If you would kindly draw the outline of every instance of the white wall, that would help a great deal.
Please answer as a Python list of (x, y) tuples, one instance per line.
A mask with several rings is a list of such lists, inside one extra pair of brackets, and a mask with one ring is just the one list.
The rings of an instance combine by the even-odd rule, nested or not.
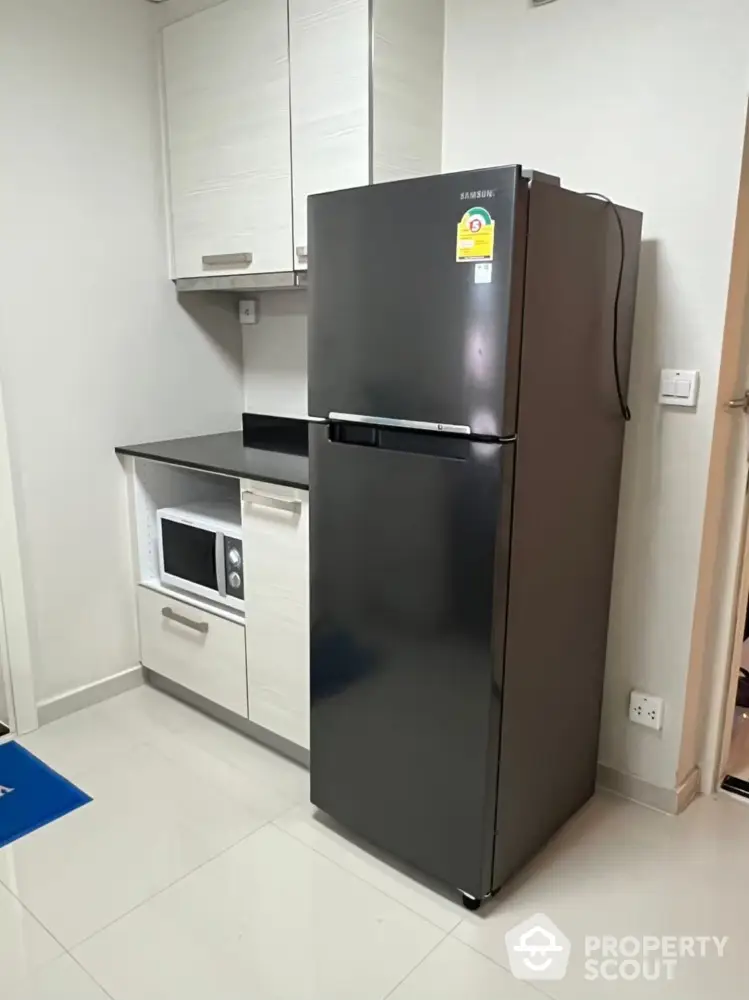
[(307, 418), (307, 296), (305, 291), (265, 292), (259, 298), (259, 324), (244, 328), (244, 408), (248, 412)]
[(1, 666), (0, 668), (0, 723), (4, 723), (7, 727), (9, 723), (9, 701), (8, 694), (6, 690), (6, 685)]
[[(749, 6), (745, 0), (657, 0), (563, 0), (532, 10), (527, 0), (447, 0), (444, 168), (448, 170), (515, 162), (560, 175), (568, 188), (599, 191), (645, 212), (644, 241), (630, 400), (634, 419), (627, 432), (600, 756), (603, 763), (667, 788), (676, 784), (706, 487), (749, 75)], [(698, 412), (663, 410), (656, 405), (657, 373), (661, 366), (701, 369), (702, 389)], [(659, 735), (628, 724), (626, 699), (634, 686), (666, 698), (665, 730)]]
[(118, 444), (238, 427), (241, 409), (241, 337), (229, 302), (198, 297), (179, 304), (167, 276), (161, 181), (157, 67), (156, 7), (139, 0), (38, 0), (23, 4), (0, 0), (0, 219), (0, 374), (6, 408), (32, 637), (36, 693), (40, 701), (132, 666), (138, 660), (122, 469), (112, 450)]
[(200, 11), (216, 5), (225, 0), (167, 0), (158, 4), (154, 4), (153, 15), (159, 26), (164, 26), (189, 16)]

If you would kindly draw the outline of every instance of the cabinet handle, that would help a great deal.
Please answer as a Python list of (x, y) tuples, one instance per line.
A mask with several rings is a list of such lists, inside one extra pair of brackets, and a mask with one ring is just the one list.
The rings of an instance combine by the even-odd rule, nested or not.
[(229, 254), (207, 255), (203, 255), (202, 260), (203, 266), (207, 267), (212, 266), (220, 266), (224, 267), (236, 265), (242, 265), (249, 266), (253, 260), (253, 253), (227, 253)]
[(209, 626), (208, 622), (198, 622), (183, 616), (167, 606), (162, 608), (162, 616), (171, 621), (177, 623), (194, 630), (202, 634), (207, 634), (209, 630)]
[(300, 515), (302, 510), (302, 501), (298, 499), (288, 499), (264, 495), (251, 491), (243, 491), (242, 496), (243, 500), (247, 503), (262, 507), (280, 510), (296, 515)]
[(296, 247), (296, 256), (300, 262), (307, 262), (308, 257), (307, 246), (300, 246)]

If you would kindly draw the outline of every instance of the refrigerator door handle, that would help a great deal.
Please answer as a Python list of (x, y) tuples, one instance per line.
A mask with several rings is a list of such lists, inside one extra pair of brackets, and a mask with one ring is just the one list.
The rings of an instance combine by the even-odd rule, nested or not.
[(328, 416), (329, 422), (350, 423), (362, 424), (395, 429), (424, 431), (466, 436), (471, 436), (472, 432), (470, 426), (444, 423), (438, 423), (382, 417), (367, 415), (335, 412), (331, 411)]

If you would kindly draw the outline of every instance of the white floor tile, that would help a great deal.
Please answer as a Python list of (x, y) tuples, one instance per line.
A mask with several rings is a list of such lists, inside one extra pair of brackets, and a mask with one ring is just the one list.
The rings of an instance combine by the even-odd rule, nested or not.
[[(206, 756), (231, 767), (243, 776), (239, 787), (261, 805), (264, 813), (276, 815), (309, 798), (309, 773), (308, 769), (190, 706), (145, 684), (137, 689), (97, 706), (95, 710), (107, 719), (109, 730), (127, 735), (132, 744), (143, 743), (156, 747), (178, 764), (192, 768), (204, 769)], [(223, 769), (228, 781), (229, 770)]]
[(180, 764), (195, 765), (206, 755), (232, 767), (250, 778), (247, 788), (257, 790), (277, 813), (309, 799), (309, 773), (307, 769), (195, 709), (147, 685), (136, 689), (50, 724), (23, 738), (20, 742), (70, 781), (81, 783), (90, 769), (114, 758), (128, 755), (136, 746), (153, 745)]
[[(477, 914), (468, 914), (448, 894), (349, 834), (311, 808), (306, 770), (159, 692), (144, 687), (64, 719), (23, 740), (24, 744), (94, 797), (94, 802), (0, 851), (0, 996), (14, 1000), (161, 1000), (198, 998), (272, 1000), (428, 1000), (551, 997), (555, 1000), (669, 997), (680, 1000), (745, 1000), (749, 983), (744, 967), (749, 942), (749, 807), (726, 796), (699, 800), (681, 818), (668, 817), (609, 796), (598, 795), (541, 856)], [(681, 961), (675, 982), (587, 982), (584, 978), (584, 936), (603, 935), (728, 935), (726, 958)], [(528, 986), (511, 977), (503, 933), (537, 911), (547, 914), (573, 942), (572, 962), (565, 980)], [(58, 941), (74, 949), (93, 979), (62, 953)]]
[(22, 741), (25, 746), (93, 797), (94, 802), (0, 851), (0, 882), (15, 885), (18, 896), (67, 947), (79, 942), (299, 802), (309, 801), (309, 771), (151, 687), (142, 687), (48, 725)]
[(127, 730), (133, 738), (148, 739), (150, 734), (186, 728), (194, 717), (200, 713), (189, 705), (158, 690), (147, 683), (139, 687), (102, 703), (97, 708), (108, 715), (114, 725)]
[(26, 977), (35, 969), (61, 954), (63, 949), (6, 888), (0, 885), (0, 996), (6, 997), (6, 984)]
[(443, 941), (403, 982), (390, 996), (387, 1000), (541, 1000), (540, 993), (530, 986), (515, 979), (511, 974), (480, 954), (451, 937)]
[(9, 886), (39, 919), (67, 947), (79, 942), (155, 893), (224, 850), (272, 818), (275, 809), (264, 808), (263, 797), (247, 787), (242, 773), (204, 754), (197, 767), (192, 759), (176, 763), (152, 746), (135, 746), (125, 754), (106, 758), (81, 774), (81, 786), (95, 801), (0, 850), (0, 881)]
[[(479, 913), (467, 916), (454, 935), (505, 967), (509, 966), (504, 939), (506, 931), (538, 912), (548, 915), (572, 942), (572, 960), (565, 980), (540, 984), (545, 992), (559, 1000), (606, 997), (661, 997), (669, 987), (682, 1000), (719, 996), (724, 1000), (746, 997), (749, 985), (744, 958), (749, 947), (749, 903), (746, 893), (749, 838), (749, 812), (730, 802), (700, 801), (680, 818), (662, 816), (629, 803), (601, 797), (534, 863)], [(676, 971), (677, 982), (589, 982), (584, 977), (584, 948), (585, 936), (704, 935), (730, 938), (725, 959), (683, 960)], [(743, 831), (743, 853), (726, 851), (726, 844), (736, 845), (738, 830)]]
[(426, 878), (399, 865), (396, 859), (389, 858), (341, 828), (307, 804), (282, 815), (276, 822), (279, 827), (294, 837), (387, 894), (445, 931), (451, 931), (463, 918), (465, 911), (456, 895), (449, 899), (447, 887), (427, 885)]
[(119, 725), (113, 724), (108, 712), (104, 712), (104, 706), (97, 706), (69, 715), (19, 739), (22, 745), (71, 782), (78, 784), (85, 773), (94, 765), (127, 753), (132, 747), (132, 739)]
[(75, 955), (115, 1000), (203, 1000), (207, 996), (219, 1000), (382, 1000), (443, 938), (442, 931), (273, 826), (269, 825), (75, 949)]
[(249, 793), (262, 801), (264, 809), (277, 815), (300, 803), (309, 802), (309, 773), (308, 769), (246, 736), (198, 712), (182, 720), (182, 725), (166, 733), (160, 733), (153, 738), (153, 744), (174, 760), (197, 766), (197, 762), (207, 756), (240, 774), (243, 786)]
[(28, 749), (71, 781), (76, 782), (95, 764), (127, 753), (135, 746), (149, 742), (163, 734), (188, 725), (194, 713), (189, 707), (145, 685), (126, 693), (48, 724), (18, 740)]
[(4, 1000), (107, 1000), (107, 995), (69, 955), (63, 955), (52, 962), (21, 977), (15, 977), (5, 980), (3, 972), (0, 968), (0, 990)]

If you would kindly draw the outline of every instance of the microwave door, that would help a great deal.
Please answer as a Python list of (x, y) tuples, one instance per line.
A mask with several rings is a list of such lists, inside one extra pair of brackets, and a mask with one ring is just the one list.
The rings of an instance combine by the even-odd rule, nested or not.
[(208, 596), (222, 594), (223, 581), (222, 577), (223, 551), (222, 544), (219, 558), (219, 544), (222, 538), (217, 532), (163, 517), (161, 523), (162, 582)]
[(226, 598), (227, 594), (226, 583), (225, 548), (225, 539), (223, 533), (217, 532), (215, 535), (215, 556), (217, 571), (217, 586), (218, 592), (222, 598)]

